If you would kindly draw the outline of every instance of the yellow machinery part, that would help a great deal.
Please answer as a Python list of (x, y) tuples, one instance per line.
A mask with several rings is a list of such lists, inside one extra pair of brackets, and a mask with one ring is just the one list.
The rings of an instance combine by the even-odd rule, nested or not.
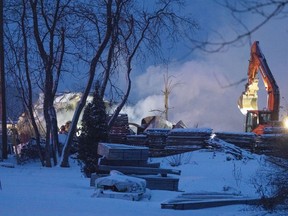
[(238, 100), (238, 107), (244, 116), (247, 112), (249, 110), (258, 110), (258, 89), (259, 91), (258, 82), (259, 81), (258, 79), (254, 79), (253, 83), (249, 84), (247, 84), (246, 91), (242, 93), (239, 99)]

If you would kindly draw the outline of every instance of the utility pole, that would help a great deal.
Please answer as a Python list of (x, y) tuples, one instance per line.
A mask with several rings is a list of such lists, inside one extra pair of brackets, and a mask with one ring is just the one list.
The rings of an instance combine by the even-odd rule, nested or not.
[(0, 86), (1, 84), (0, 93), (0, 98), (1, 102), (0, 107), (2, 127), (2, 157), (3, 159), (7, 159), (8, 155), (7, 148), (8, 147), (7, 142), (7, 127), (6, 108), (6, 90), (5, 79), (4, 60), (4, 31), (3, 24), (4, 26), (4, 21), (3, 10), (4, 12), (3, 6), (4, 8), (3, 1), (5, 0), (0, 0)]

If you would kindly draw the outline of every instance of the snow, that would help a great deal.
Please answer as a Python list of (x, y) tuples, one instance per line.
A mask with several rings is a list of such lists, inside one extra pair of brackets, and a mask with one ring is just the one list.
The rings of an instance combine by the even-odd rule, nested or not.
[(193, 133), (197, 133), (195, 132), (200, 133), (212, 133), (212, 129), (210, 128), (173, 128), (175, 129), (171, 130), (171, 132), (180, 132)]
[[(71, 167), (67, 168), (54, 167), (50, 168), (43, 167), (37, 162), (30, 163), (23, 165), (16, 165), (14, 156), (10, 156), (8, 160), (0, 163), (0, 178), (2, 190), (0, 186), (0, 216), (27, 216), (36, 215), (40, 216), (87, 215), (99, 215), (103, 216), (110, 215), (133, 216), (131, 215), (144, 216), (159, 216), (212, 215), (256, 215), (264, 211), (255, 206), (235, 205), (222, 207), (193, 210), (181, 210), (161, 209), (161, 203), (175, 197), (183, 192), (225, 192), (239, 194), (251, 197), (257, 197), (252, 179), (265, 169), (269, 169), (269, 165), (264, 156), (250, 154), (252, 159), (234, 160), (224, 152), (208, 150), (200, 150), (183, 154), (177, 157), (181, 160), (182, 165), (173, 168), (169, 165), (173, 159), (173, 156), (161, 158), (148, 159), (154, 162), (161, 162), (161, 168), (172, 168), (181, 170), (179, 185), (179, 192), (173, 191), (151, 190), (151, 200), (145, 199), (138, 201), (132, 201), (109, 198), (97, 198), (92, 196), (96, 189), (90, 186), (90, 179), (83, 176), (76, 160), (71, 159), (70, 163)], [(1, 166), (1, 163), (8, 164), (14, 164), (15, 168), (9, 168), (9, 166)]]
[(119, 191), (127, 192), (140, 193), (144, 193), (146, 189), (146, 181), (143, 179), (125, 175), (115, 170), (111, 170), (113, 171), (110, 171), (110, 175), (106, 177), (101, 177), (95, 180), (95, 187), (97, 188), (101, 188), (105, 186), (112, 186), (114, 185), (117, 189)]

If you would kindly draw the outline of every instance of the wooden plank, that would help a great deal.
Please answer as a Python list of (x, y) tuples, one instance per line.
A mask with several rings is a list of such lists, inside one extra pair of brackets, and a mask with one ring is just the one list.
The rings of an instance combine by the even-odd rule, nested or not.
[(147, 160), (108, 160), (105, 158), (100, 158), (99, 163), (99, 165), (103, 165), (118, 166), (133, 166), (146, 167), (150, 167), (159, 168), (160, 167), (160, 163), (148, 163)]
[(257, 205), (260, 203), (260, 199), (256, 198), (251, 198), (232, 194), (222, 193), (190, 193), (188, 194), (184, 194), (180, 195), (173, 199), (161, 203), (161, 208), (166, 209), (186, 210), (187, 209), (200, 209), (207, 208), (224, 206), (229, 205), (242, 204)]
[(167, 174), (172, 174), (179, 175), (181, 174), (181, 170), (171, 169), (154, 168), (146, 167), (141, 167), (123, 166), (113, 166), (103, 165), (99, 165), (98, 168), (101, 171), (107, 171), (116, 170), (121, 172), (125, 174), (140, 174), (145, 175), (156, 174), (160, 174), (164, 176), (167, 176)]
[(174, 191), (178, 191), (179, 179), (179, 178), (172, 177), (168, 176), (167, 177), (155, 176), (149, 176), (137, 175), (136, 177), (145, 179), (146, 181), (146, 187), (150, 189), (151, 190), (165, 190)]
[(104, 156), (106, 159), (111, 160), (148, 160), (149, 154), (149, 148), (145, 147), (136, 146), (132, 146), (123, 144), (101, 143), (99, 143), (98, 148), (98, 154)]
[(212, 129), (210, 128), (175, 128), (170, 131), (168, 135), (170, 136), (171, 135), (200, 135), (200, 134), (203, 135), (209, 135), (207, 134), (211, 135), (212, 133)]
[(162, 209), (172, 209), (179, 210), (198, 209), (208, 208), (217, 207), (231, 205), (238, 205), (242, 204), (249, 205), (257, 205), (260, 203), (260, 199), (246, 199), (242, 198), (244, 199), (229, 199), (225, 200), (225, 199), (221, 200), (217, 200), (197, 201), (190, 201), (192, 202), (186, 201), (180, 202), (180, 201), (168, 203), (162, 203), (161, 206)]

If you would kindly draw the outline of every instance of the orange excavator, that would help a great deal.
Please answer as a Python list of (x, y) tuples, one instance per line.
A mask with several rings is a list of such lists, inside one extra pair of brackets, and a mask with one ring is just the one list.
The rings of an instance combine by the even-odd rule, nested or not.
[[(279, 117), (280, 95), (279, 88), (272, 74), (265, 58), (259, 46), (259, 42), (256, 41), (252, 44), (251, 49), (250, 58), (248, 70), (248, 80), (245, 86), (245, 91), (241, 95), (238, 101), (238, 107), (242, 113), (247, 116), (246, 117), (245, 132), (253, 132), (259, 135), (266, 133), (265, 127), (266, 128), (281, 127), (281, 123), (279, 121)], [(257, 75), (260, 70), (261, 75), (267, 94), (267, 106), (265, 110), (258, 110), (258, 83), (259, 79), (258, 79)], [(268, 133), (274, 133), (273, 131)]]

